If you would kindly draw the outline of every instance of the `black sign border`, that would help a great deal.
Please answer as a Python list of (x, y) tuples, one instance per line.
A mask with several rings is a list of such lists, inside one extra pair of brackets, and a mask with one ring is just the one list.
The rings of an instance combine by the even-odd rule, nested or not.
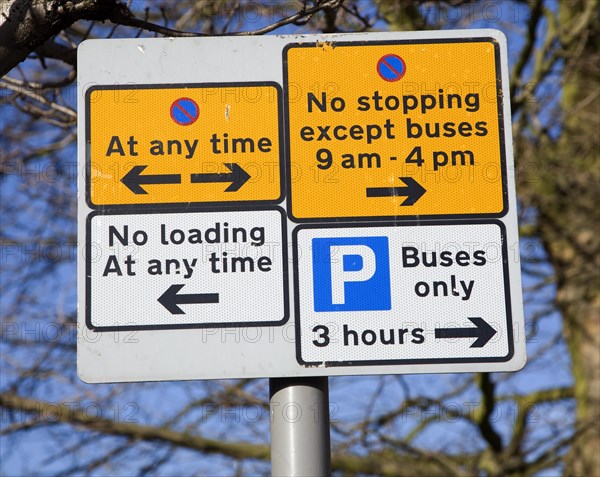
[[(273, 205), (281, 203), (286, 195), (285, 187), (286, 183), (285, 178), (286, 170), (285, 163), (286, 154), (285, 138), (283, 132), (283, 92), (282, 87), (279, 83), (271, 81), (261, 82), (226, 82), (151, 84), (93, 85), (85, 91), (85, 200), (89, 208), (95, 210), (116, 210), (134, 207), (146, 210), (151, 209), (167, 210), (177, 205), (191, 205), (213, 209), (217, 207), (246, 206), (253, 206)], [(146, 89), (179, 89), (186, 88), (190, 89), (223, 88), (232, 88), (251, 87), (274, 87), (277, 93), (277, 107), (278, 125), (280, 192), (278, 199), (260, 200), (209, 202), (203, 201), (193, 202), (162, 202), (147, 204), (94, 204), (91, 199), (91, 120), (90, 95), (95, 91), (112, 91)]]
[[(277, 206), (265, 207), (259, 210), (242, 207), (235, 208), (230, 206), (226, 211), (216, 209), (208, 210), (204, 208), (192, 207), (184, 211), (172, 209), (148, 211), (133, 207), (126, 210), (112, 211), (108, 213), (101, 211), (94, 211), (87, 215), (86, 222), (85, 271), (86, 275), (85, 292), (85, 322), (87, 329), (98, 332), (160, 330), (222, 328), (276, 327), (285, 325), (290, 319), (289, 277), (287, 223), (285, 211)], [(131, 325), (102, 327), (93, 325), (91, 316), (92, 292), (92, 265), (91, 261), (93, 244), (91, 224), (94, 217), (99, 216), (128, 215), (184, 214), (193, 213), (248, 212), (257, 213), (263, 211), (278, 211), (281, 217), (283, 274), (284, 306), (284, 317), (278, 321), (264, 321), (215, 323), (159, 325)], [(158, 297), (152, 297), (155, 301)]]
[[(425, 223), (419, 223), (400, 221), (372, 223), (350, 224), (329, 224), (299, 225), (294, 228), (293, 233), (294, 256), (293, 271), (296, 353), (297, 363), (306, 368), (322, 367), (326, 368), (333, 367), (347, 367), (399, 365), (444, 364), (509, 362), (514, 356), (514, 344), (512, 311), (510, 289), (510, 280), (508, 264), (508, 253), (506, 237), (506, 228), (503, 222), (493, 219), (489, 220), (477, 220), (457, 222), (453, 221), (433, 221)], [(300, 300), (298, 255), (298, 234), (301, 230), (310, 229), (351, 228), (356, 229), (378, 227), (411, 227), (418, 226), (450, 225), (454, 226), (469, 225), (494, 225), (499, 226), (502, 243), (502, 255), (508, 347), (507, 356), (498, 357), (450, 358), (410, 359), (384, 360), (332, 361), (316, 362), (302, 360), (302, 354)]]
[(289, 146), (290, 128), (289, 108), (288, 51), (293, 48), (314, 48), (323, 45), (324, 41), (288, 43), (282, 51), (284, 108), (284, 123), (287, 145), (285, 161), (288, 166), (286, 178), (288, 195), (288, 216), (291, 221), (298, 223), (316, 222), (323, 223), (335, 221), (368, 221), (381, 220), (410, 221), (418, 218), (433, 219), (444, 219), (448, 218), (457, 219), (498, 218), (505, 216), (508, 212), (507, 164), (505, 138), (506, 132), (506, 121), (503, 110), (505, 98), (503, 92), (500, 47), (497, 39), (490, 37), (466, 37), (464, 38), (448, 38), (393, 40), (370, 41), (366, 40), (354, 41), (326, 41), (332, 48), (364, 46), (460, 43), (476, 43), (483, 42), (490, 43), (494, 48), (498, 113), (498, 123), (500, 146), (500, 162), (502, 178), (502, 210), (497, 213), (463, 214), (425, 214), (379, 216), (337, 217), (308, 217), (298, 218), (293, 215), (293, 183), (291, 175), (291, 147)]

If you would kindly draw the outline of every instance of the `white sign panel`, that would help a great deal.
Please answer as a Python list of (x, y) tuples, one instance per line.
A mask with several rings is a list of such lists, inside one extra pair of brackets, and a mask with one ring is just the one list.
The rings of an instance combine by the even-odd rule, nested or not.
[(254, 326), (283, 324), (288, 318), (287, 267), (284, 216), (281, 209), (259, 211), (206, 212), (102, 215), (90, 214), (87, 225), (89, 239), (87, 284), (89, 305), (85, 322), (90, 329), (102, 331)]
[(86, 383), (339, 375), (515, 371), (526, 363), (509, 96), (506, 38), (496, 30), (286, 36), (91, 40), (82, 43), (78, 52), (78, 242), (78, 374)]
[(501, 222), (447, 225), (344, 227), (296, 229), (298, 257), (296, 281), (297, 302), (296, 313), (298, 359), (302, 364), (332, 366), (509, 361), (513, 355), (513, 335), (505, 231)]

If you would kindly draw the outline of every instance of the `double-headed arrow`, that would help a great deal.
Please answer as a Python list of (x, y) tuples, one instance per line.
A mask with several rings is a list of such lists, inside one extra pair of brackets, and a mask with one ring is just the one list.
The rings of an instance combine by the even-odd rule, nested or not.
[(172, 314), (186, 314), (178, 305), (187, 304), (196, 304), (219, 303), (219, 293), (185, 294), (177, 294), (185, 285), (172, 285), (158, 298), (158, 302), (162, 305)]
[(401, 206), (410, 206), (415, 204), (426, 191), (416, 180), (411, 177), (398, 177), (404, 182), (407, 187), (386, 187), (366, 188), (366, 197), (387, 197), (406, 196), (406, 199), (402, 202)]
[(486, 345), (491, 338), (496, 334), (496, 330), (480, 317), (471, 317), (467, 318), (477, 327), (473, 328), (435, 328), (435, 338), (477, 338), (470, 347), (473, 348), (480, 348)]
[[(142, 175), (142, 172), (149, 166), (145, 165), (136, 165), (120, 180), (129, 190), (135, 194), (147, 194), (147, 191), (140, 186), (144, 185), (169, 184), (181, 184), (181, 174), (151, 174)], [(223, 163), (231, 171), (228, 173), (205, 173), (191, 174), (191, 183), (217, 183), (222, 182), (231, 184), (225, 190), (225, 192), (234, 192), (238, 190), (250, 179), (250, 175), (236, 163)]]

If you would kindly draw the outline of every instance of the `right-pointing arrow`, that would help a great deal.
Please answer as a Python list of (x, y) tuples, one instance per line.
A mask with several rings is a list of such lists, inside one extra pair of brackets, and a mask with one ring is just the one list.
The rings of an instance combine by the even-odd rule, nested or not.
[(477, 327), (473, 328), (435, 328), (435, 338), (477, 338), (471, 345), (472, 348), (481, 348), (496, 334), (496, 330), (480, 317), (471, 317), (467, 318)]
[(406, 199), (402, 202), (401, 206), (410, 206), (416, 203), (426, 191), (416, 180), (411, 177), (398, 177), (404, 182), (407, 187), (384, 187), (366, 188), (366, 197), (385, 197), (406, 196)]
[(229, 173), (203, 173), (191, 174), (191, 183), (225, 183), (229, 182), (230, 184), (225, 190), (225, 192), (235, 192), (241, 188), (251, 177), (243, 168), (236, 163), (223, 163), (230, 171)]
[(186, 314), (178, 305), (185, 304), (194, 304), (219, 303), (219, 293), (187, 294), (178, 294), (178, 292), (185, 286), (181, 284), (171, 285), (158, 299), (159, 303), (165, 307), (171, 314)]

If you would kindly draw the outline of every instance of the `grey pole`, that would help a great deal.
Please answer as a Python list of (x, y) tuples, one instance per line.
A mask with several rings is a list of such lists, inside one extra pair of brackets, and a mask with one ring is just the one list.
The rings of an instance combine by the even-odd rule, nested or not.
[(330, 443), (328, 377), (315, 377), (311, 378), (270, 378), (271, 449), (272, 477), (323, 477), (331, 475), (330, 456)]

